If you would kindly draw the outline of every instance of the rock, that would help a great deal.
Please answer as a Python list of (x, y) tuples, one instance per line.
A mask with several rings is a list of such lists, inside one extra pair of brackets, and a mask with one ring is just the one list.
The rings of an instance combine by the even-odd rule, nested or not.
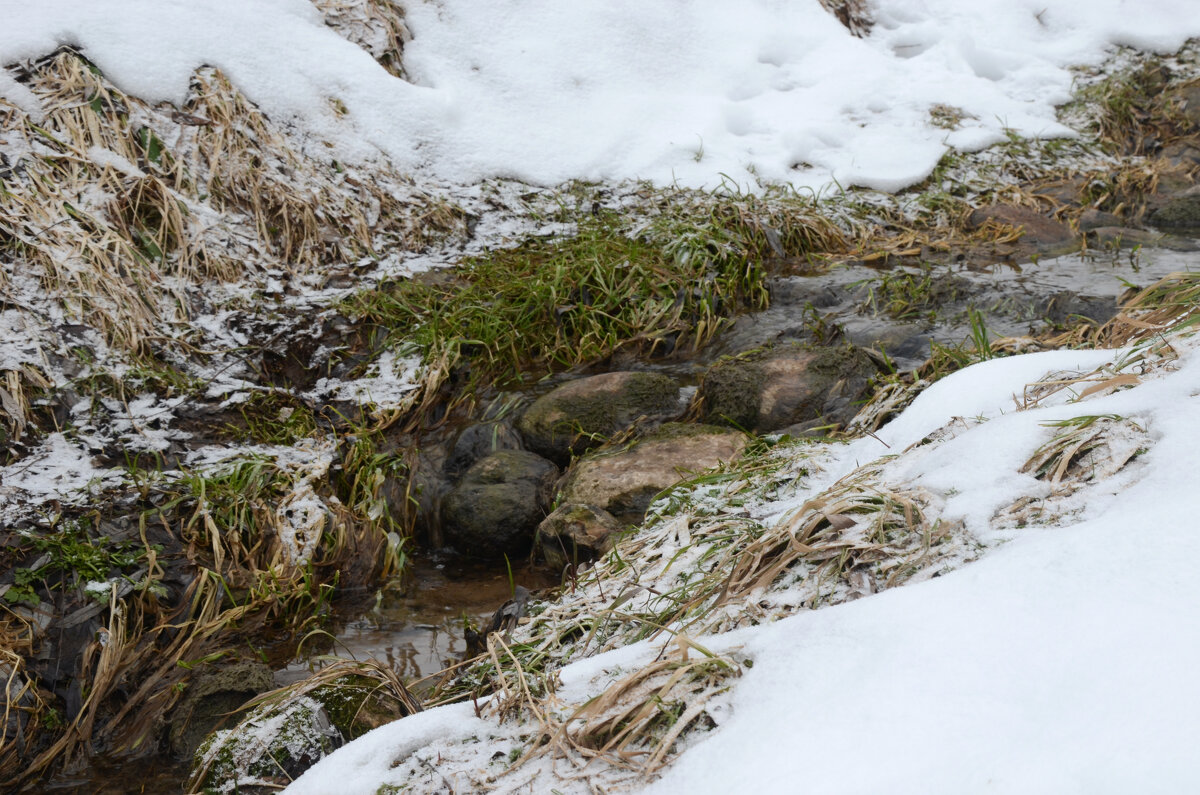
[(864, 395), (871, 378), (879, 372), (876, 362), (863, 350), (852, 346), (833, 348), (815, 348), (793, 345), (725, 359), (714, 364), (705, 375), (700, 388), (707, 422), (729, 424), (745, 430), (763, 433), (801, 424), (811, 427), (849, 422), (857, 411), (856, 401)]
[(569, 565), (574, 567), (581, 563), (598, 558), (612, 548), (618, 534), (629, 529), (607, 511), (590, 505), (574, 503), (568, 503), (560, 506), (542, 521), (537, 530), (536, 544), (541, 551), (547, 565), (554, 570), (561, 571)]
[(240, 795), (266, 795), (282, 788), (330, 753), (345, 744), (345, 740), (330, 719), (323, 705), (313, 697), (303, 696), (256, 709), (234, 729), (217, 731), (208, 737), (197, 753), (190, 792), (236, 793)]
[(420, 448), (415, 455), (401, 453), (402, 447), (397, 445), (396, 466), (390, 468), (381, 485), (380, 493), (392, 518), (400, 525), (411, 519), (415, 530), (436, 547), (441, 545), (441, 506), (444, 496), (452, 487), (446, 472), (447, 462), (444, 446), (432, 444)]
[(1118, 310), (1116, 298), (1109, 297), (1087, 296), (1071, 291), (1061, 291), (1049, 297), (1041, 308), (1041, 313), (1045, 320), (1056, 326), (1069, 326), (1085, 318), (1097, 325), (1101, 325), (1116, 315)]
[[(377, 676), (349, 672), (322, 684), (298, 683), (243, 717), (234, 728), (214, 732), (205, 739), (196, 754), (188, 792), (236, 793), (240, 795), (264, 795), (278, 791), (334, 750), (373, 729), (420, 711), (420, 705), (407, 691), (399, 692)], [(372, 662), (354, 663), (369, 671)]]
[[(1159, 156), (1167, 162), (1171, 167), (1190, 169), (1200, 164), (1200, 141), (1195, 137), (1173, 141), (1165, 146)], [(1195, 109), (1200, 114), (1200, 104)]]
[(679, 415), (679, 387), (671, 378), (657, 373), (620, 371), (575, 380), (559, 386), (530, 405), (517, 424), (528, 448), (561, 465), (569, 463), (570, 457), (595, 447), (643, 416), (656, 423)]
[(445, 471), (450, 475), (455, 477), (464, 472), (478, 460), (498, 451), (521, 449), (521, 439), (514, 429), (507, 423), (493, 421), (473, 424), (462, 429), (455, 441), (445, 464)]
[(494, 558), (528, 549), (536, 527), (547, 511), (558, 470), (551, 462), (531, 452), (510, 450), (497, 452), (478, 461), (467, 471), (461, 482), (447, 494), (442, 503), (443, 528), (448, 542), (465, 555)]
[(640, 522), (649, 504), (657, 494), (696, 473), (737, 457), (748, 442), (746, 434), (724, 427), (670, 423), (626, 448), (595, 453), (578, 460), (571, 469), (562, 490), (563, 502), (589, 505), (601, 508), (619, 519), (636, 524)]
[(1082, 213), (1079, 218), (1079, 227), (1081, 231), (1086, 231), (1109, 227), (1122, 227), (1123, 223), (1120, 218), (1113, 214), (1093, 208), (1089, 208)]
[(1020, 228), (1022, 232), (1021, 242), (1026, 245), (1031, 245), (1042, 251), (1058, 249), (1072, 242), (1075, 236), (1069, 226), (1049, 218), (1029, 208), (1002, 204), (976, 209), (968, 218), (968, 226), (973, 229), (983, 226), (988, 220)]
[(1179, 88), (1174, 92), (1179, 100), (1183, 114), (1193, 129), (1200, 130), (1200, 81), (1193, 81)]
[(1162, 228), (1175, 229), (1200, 229), (1200, 186), (1195, 186), (1169, 198), (1149, 215), (1149, 222), (1155, 226)]
[(1193, 251), (1199, 248), (1196, 243), (1187, 238), (1146, 230), (1123, 227), (1099, 227), (1089, 231), (1088, 236), (1093, 242), (1109, 248), (1133, 248), (1139, 246), (1149, 246), (1177, 251)]
[(171, 748), (175, 754), (186, 757), (192, 756), (206, 736), (225, 723), (235, 723), (242, 707), (252, 698), (273, 688), (273, 672), (267, 665), (253, 661), (242, 661), (214, 670), (202, 670), (194, 675), (188, 683), (183, 697), (171, 714), (169, 737)]

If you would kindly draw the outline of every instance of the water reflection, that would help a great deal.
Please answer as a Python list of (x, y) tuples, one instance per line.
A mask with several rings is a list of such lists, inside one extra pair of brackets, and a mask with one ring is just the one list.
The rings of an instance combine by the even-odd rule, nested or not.
[(302, 679), (327, 662), (327, 656), (364, 660), (372, 657), (391, 666), (406, 681), (416, 680), (443, 669), (460, 660), (466, 651), (463, 629), (464, 618), (485, 626), (497, 608), (512, 596), (512, 588), (518, 584), (534, 591), (559, 584), (552, 574), (524, 563), (513, 565), (511, 581), (505, 564), (438, 563), (427, 559), (417, 559), (401, 588), (387, 588), (354, 601), (342, 601), (332, 631), (336, 638), (336, 645), (306, 649), (304, 654), (275, 675), (281, 685)]

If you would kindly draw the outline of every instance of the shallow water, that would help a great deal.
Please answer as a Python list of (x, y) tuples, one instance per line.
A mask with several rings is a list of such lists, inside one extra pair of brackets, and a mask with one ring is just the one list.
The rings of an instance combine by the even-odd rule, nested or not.
[[(560, 584), (554, 574), (523, 561), (512, 564), (511, 580), (505, 563), (438, 562), (427, 558), (416, 558), (402, 589), (383, 589), (373, 596), (339, 604), (335, 624), (336, 647), (323, 652), (340, 657), (364, 660), (372, 657), (391, 666), (406, 681), (418, 680), (461, 660), (466, 650), (463, 629), (464, 617), (478, 625), (487, 623), (497, 608), (511, 597), (513, 587), (519, 585), (535, 591)], [(321, 654), (302, 656), (276, 674), (276, 681), (283, 685), (303, 678), (322, 664)]]
[(772, 304), (766, 311), (741, 317), (706, 354), (707, 358), (743, 351), (770, 342), (801, 338), (808, 305), (843, 327), (851, 342), (885, 350), (900, 370), (919, 366), (930, 354), (930, 342), (955, 346), (971, 335), (965, 311), (969, 305), (981, 312), (992, 336), (1023, 336), (1043, 325), (1046, 302), (1060, 294), (1073, 293), (1083, 298), (1115, 300), (1131, 286), (1144, 287), (1176, 271), (1200, 270), (1200, 252), (1182, 252), (1163, 249), (1141, 249), (1074, 254), (1021, 265), (999, 264), (980, 270), (957, 265), (937, 265), (930, 271), (934, 280), (956, 279), (966, 291), (936, 310), (936, 318), (898, 321), (868, 307), (871, 286), (881, 279), (907, 273), (918, 279), (922, 272), (915, 268), (876, 269), (863, 266), (841, 267), (820, 275), (788, 277), (772, 284)]

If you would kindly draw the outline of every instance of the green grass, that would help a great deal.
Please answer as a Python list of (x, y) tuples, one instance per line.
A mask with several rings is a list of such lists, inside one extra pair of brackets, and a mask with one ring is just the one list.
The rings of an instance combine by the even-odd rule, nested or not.
[(847, 244), (838, 227), (818, 213), (814, 201), (793, 194), (761, 198), (729, 192), (705, 195), (669, 189), (658, 193), (636, 217), (600, 210), (563, 210), (558, 221), (575, 220), (578, 232), (568, 237), (530, 237), (515, 246), (468, 259), (447, 274), (402, 281), (351, 296), (341, 306), (344, 313), (381, 327), (389, 345), (417, 344), (431, 365), (427, 388), (437, 387), (456, 368), (466, 364), (470, 383), (509, 384), (603, 358), (624, 347), (650, 357), (705, 345), (736, 313), (766, 307), (766, 271), (772, 258), (814, 257)]
[(554, 371), (598, 359), (625, 345), (637, 344), (650, 353), (665, 352), (687, 341), (697, 346), (709, 339), (736, 310), (765, 304), (766, 294), (761, 267), (751, 261), (676, 256), (603, 220), (584, 221), (577, 236), (565, 240), (529, 239), (516, 248), (500, 250), (467, 261), (451, 282), (415, 279), (352, 296), (344, 307), (349, 313), (386, 327), (393, 342), (413, 341), (426, 351), (427, 360), (457, 363), (465, 358), (486, 379), (502, 380), (522, 371)]

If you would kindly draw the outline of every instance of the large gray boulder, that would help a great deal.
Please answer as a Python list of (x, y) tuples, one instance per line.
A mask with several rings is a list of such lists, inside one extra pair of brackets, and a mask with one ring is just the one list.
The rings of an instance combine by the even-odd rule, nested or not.
[(640, 418), (645, 417), (654, 424), (680, 414), (678, 384), (667, 376), (655, 373), (618, 371), (579, 379), (563, 384), (535, 401), (520, 418), (518, 426), (528, 448), (565, 467), (571, 458), (599, 445)]
[(737, 457), (748, 442), (747, 435), (732, 429), (707, 425), (692, 425), (669, 423), (639, 441), (622, 449), (593, 453), (579, 460), (572, 466), (562, 491), (563, 502), (590, 505), (605, 510), (620, 520), (636, 524), (642, 520), (649, 504), (658, 493), (700, 472)]
[(497, 558), (503, 555), (528, 550), (536, 527), (548, 510), (558, 472), (553, 463), (529, 451), (507, 450), (494, 453), (478, 461), (468, 469), (461, 482), (444, 497), (442, 504), (443, 528), (447, 541), (463, 554), (483, 558)]
[(845, 425), (858, 410), (856, 402), (865, 395), (872, 377), (879, 372), (877, 364), (864, 350), (850, 345), (833, 348), (816, 348), (800, 345), (791, 345), (718, 361), (705, 374), (699, 391), (707, 422), (727, 424), (749, 431), (764, 433), (790, 428), (798, 430), (829, 425)]

